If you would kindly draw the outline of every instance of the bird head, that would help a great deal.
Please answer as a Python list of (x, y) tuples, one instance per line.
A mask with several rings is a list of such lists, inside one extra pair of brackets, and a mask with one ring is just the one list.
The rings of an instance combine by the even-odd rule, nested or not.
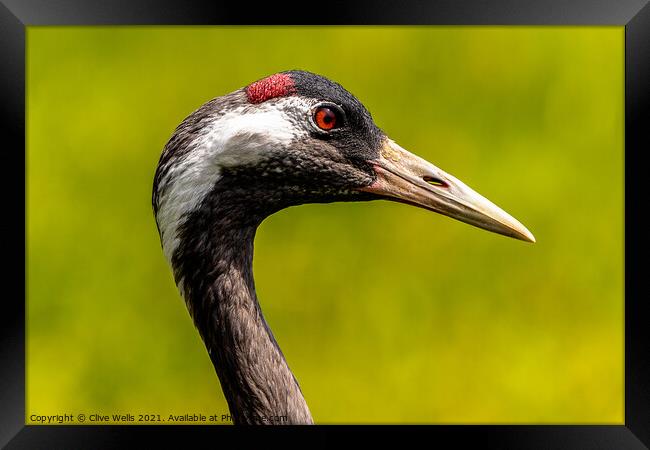
[(231, 93), (207, 102), (179, 125), (162, 153), (154, 181), (153, 205), (165, 252), (170, 261), (178, 244), (179, 229), (192, 213), (202, 208), (211, 208), (218, 199), (221, 214), (229, 216), (232, 223), (246, 221), (256, 224), (273, 212), (296, 204), (387, 199), (422, 207), (484, 229), (533, 243), (534, 236), (518, 221), (451, 175), (401, 147), (378, 128), (362, 103), (340, 85), (322, 76), (302, 71), (288, 71), (269, 76)]

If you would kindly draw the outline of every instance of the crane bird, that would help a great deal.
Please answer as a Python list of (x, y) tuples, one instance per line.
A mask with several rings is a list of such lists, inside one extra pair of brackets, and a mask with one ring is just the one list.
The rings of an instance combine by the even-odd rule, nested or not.
[(187, 117), (176, 129), (163, 150), (155, 173), (152, 202), (163, 251), (171, 267), (176, 284), (213, 363), (235, 424), (312, 424), (313, 420), (298, 383), (264, 318), (257, 299), (252, 271), (253, 245), (256, 229), (265, 218), (282, 209), (299, 204), (388, 199), (424, 208), (487, 230), (534, 243), (534, 237), (521, 223), (454, 177), (401, 147), (379, 129), (362, 103), (339, 84), (319, 75), (304, 71), (292, 70), (268, 76), (226, 95), (208, 101)]

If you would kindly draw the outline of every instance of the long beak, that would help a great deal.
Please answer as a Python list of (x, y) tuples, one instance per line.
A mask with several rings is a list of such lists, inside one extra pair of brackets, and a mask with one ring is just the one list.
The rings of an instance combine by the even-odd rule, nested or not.
[(423, 159), (407, 151), (391, 140), (386, 138), (382, 147), (379, 158), (372, 161), (377, 175), (376, 181), (371, 185), (359, 190), (373, 193), (389, 199), (414, 205), (442, 214), (480, 228), (514, 238), (534, 243), (535, 239), (531, 232), (513, 217), (454, 177), (450, 175)]

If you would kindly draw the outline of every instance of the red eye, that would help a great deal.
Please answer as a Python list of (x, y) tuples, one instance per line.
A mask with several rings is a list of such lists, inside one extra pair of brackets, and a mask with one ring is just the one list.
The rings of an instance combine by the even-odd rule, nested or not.
[(319, 107), (316, 111), (314, 115), (314, 119), (318, 127), (324, 130), (329, 131), (337, 126), (337, 116), (335, 112), (331, 109), (327, 107)]

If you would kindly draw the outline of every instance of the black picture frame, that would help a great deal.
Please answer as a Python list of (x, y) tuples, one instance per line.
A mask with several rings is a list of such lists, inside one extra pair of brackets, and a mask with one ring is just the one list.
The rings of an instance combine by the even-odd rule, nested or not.
[[(178, 442), (195, 447), (220, 445), (226, 439), (287, 439), (289, 435), (309, 443), (323, 443), (329, 440), (350, 439), (350, 433), (362, 433), (365, 442), (384, 439), (388, 433), (406, 443), (422, 439), (428, 446), (451, 440), (454, 447), (537, 449), (563, 448), (580, 449), (642, 449), (650, 447), (650, 346), (644, 292), (642, 288), (643, 254), (647, 241), (640, 214), (642, 206), (648, 203), (643, 186), (644, 174), (648, 169), (642, 163), (642, 156), (650, 147), (648, 112), (650, 108), (650, 6), (646, 0), (546, 0), (483, 0), (407, 1), (371, 0), (355, 2), (298, 2), (263, 4), (252, 8), (252, 3), (164, 0), (58, 0), (0, 0), (0, 99), (3, 172), (1, 177), (4, 212), (1, 223), (5, 263), (9, 262), (3, 271), (6, 286), (0, 322), (1, 343), (0, 394), (0, 444), (9, 448), (110, 448), (129, 446), (140, 440), (147, 441), (147, 448)], [(382, 427), (354, 426), (248, 428), (196, 426), (42, 426), (25, 425), (25, 249), (28, 244), (25, 240), (25, 71), (26, 27), (38, 25), (118, 25), (275, 24), (377, 24), (484, 25), (613, 25), (625, 27), (625, 420), (623, 425), (482, 425)], [(594, 173), (596, 181), (607, 175)]]

